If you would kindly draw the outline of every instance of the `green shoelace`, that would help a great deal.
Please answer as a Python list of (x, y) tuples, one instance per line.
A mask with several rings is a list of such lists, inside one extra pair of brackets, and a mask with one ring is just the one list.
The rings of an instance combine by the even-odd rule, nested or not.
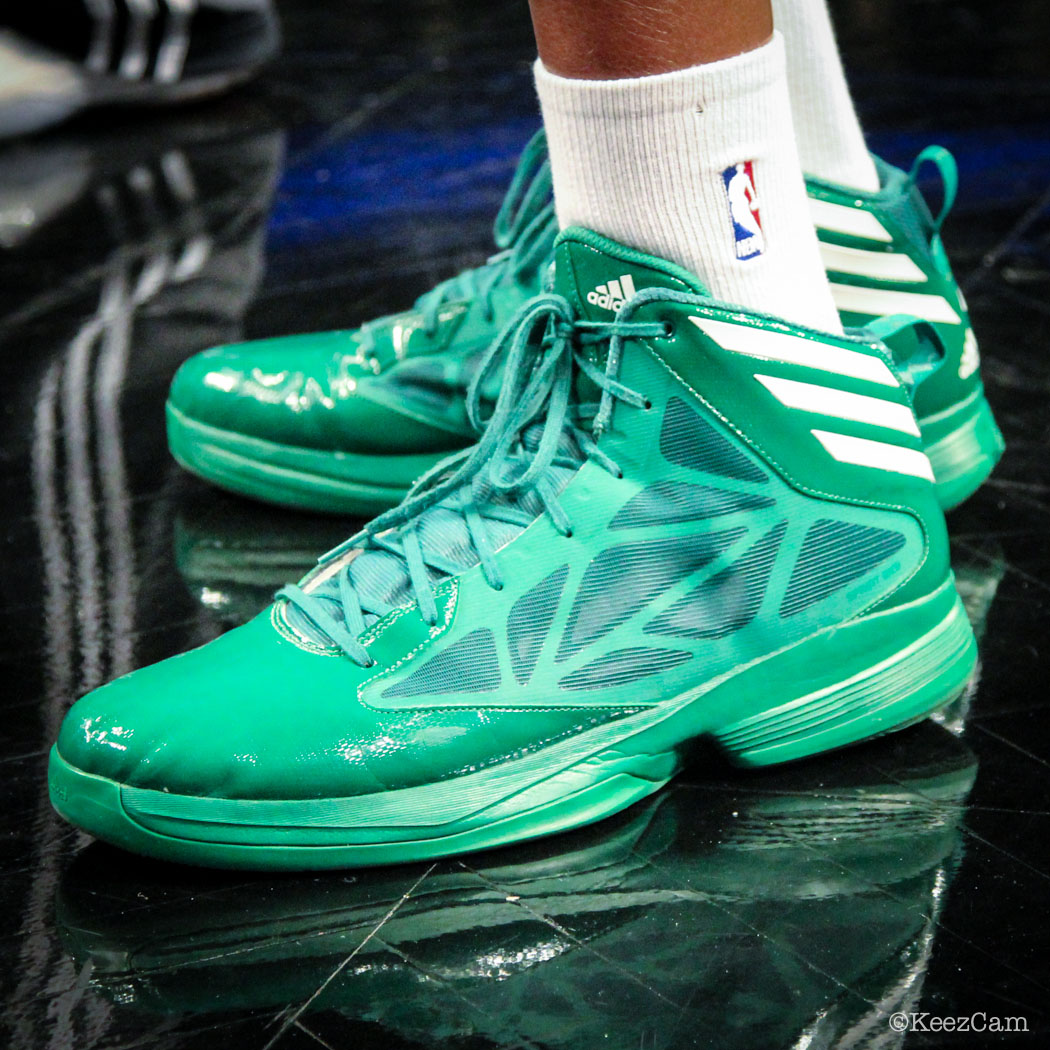
[[(406, 575), (405, 601), (415, 601), (424, 620), (432, 626), (439, 620), (434, 588), (441, 580), (464, 570), (464, 564), (447, 555), (449, 544), (424, 543), (419, 527), (438, 511), (442, 514), (441, 531), (455, 530), (459, 549), (470, 547), (489, 587), (498, 590), (504, 587), (492, 534), (496, 528), (522, 530), (545, 513), (561, 536), (572, 536), (572, 523), (558, 499), (562, 487), (585, 461), (592, 461), (615, 476), (623, 476), (617, 465), (597, 444), (610, 421), (616, 401), (647, 409), (648, 398), (619, 382), (618, 373), (626, 340), (667, 336), (665, 323), (631, 321), (639, 305), (656, 300), (699, 300), (664, 288), (641, 292), (608, 323), (578, 319), (571, 303), (561, 295), (547, 292), (524, 305), (485, 355), (468, 393), (469, 418), (482, 435), (476, 445), (443, 461), (418, 481), (401, 505), (377, 517), (366, 528), (322, 557), (317, 568), (324, 590), (308, 591), (312, 579), (279, 590), (277, 600), (284, 600), (354, 662), (365, 668), (374, 664), (359, 637), (373, 621), (403, 604), (383, 600), (361, 561), (375, 551), (394, 556)], [(501, 390), (489, 418), (482, 419), (482, 389), (493, 370), (503, 368)], [(588, 384), (598, 400), (582, 403), (578, 391)], [(598, 365), (587, 351), (599, 345), (608, 348)]]
[(538, 271), (550, 257), (557, 228), (552, 197), (551, 173), (545, 134), (541, 129), (525, 147), (494, 224), (493, 235), (496, 245), (502, 250), (488, 259), (482, 266), (468, 270), (440, 284), (420, 298), (415, 305), (422, 312), (424, 332), (431, 337), (435, 334), (443, 305), (451, 301), (474, 300), (480, 305), (483, 319), (490, 324), (494, 319), (492, 297), (494, 289), (505, 282), (523, 282)]

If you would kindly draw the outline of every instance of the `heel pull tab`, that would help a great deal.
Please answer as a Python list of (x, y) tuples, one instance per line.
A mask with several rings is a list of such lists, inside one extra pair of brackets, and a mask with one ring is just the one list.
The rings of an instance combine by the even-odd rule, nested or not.
[(882, 342), (888, 349), (892, 360), (912, 399), (918, 386), (941, 366), (947, 355), (943, 339), (935, 326), (930, 322), (905, 314), (896, 314), (873, 321), (866, 326), (866, 331)]
[(922, 150), (916, 158), (907, 177), (912, 186), (917, 187), (917, 181), (920, 170), (925, 164), (930, 163), (936, 167), (940, 175), (943, 189), (943, 196), (940, 210), (932, 219), (935, 232), (939, 233), (943, 224), (951, 210), (956, 199), (958, 187), (958, 168), (954, 157), (950, 151), (940, 145), (931, 145)]

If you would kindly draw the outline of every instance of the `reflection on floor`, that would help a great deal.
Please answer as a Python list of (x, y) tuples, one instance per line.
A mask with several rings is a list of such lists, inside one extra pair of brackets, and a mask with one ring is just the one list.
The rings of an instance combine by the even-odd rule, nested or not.
[(988, 1046), (989, 1035), (896, 1034), (887, 1021), (896, 1010), (1025, 1017), (1030, 1034), (1010, 1044), (1044, 1041), (1048, 1030), (1047, 797), (1050, 727), (1043, 676), (1050, 600), (1050, 355), (1050, 15), (1036, 2), (844, 1), (836, 6), (874, 148), (899, 164), (934, 138), (957, 152), (964, 182), (946, 239), (967, 290), (1008, 452), (991, 483), (950, 519), (958, 581), (982, 643), (982, 668), (967, 694), (934, 721), (864, 747), (785, 769), (741, 775), (699, 748), (676, 787), (598, 827), (519, 848), (426, 866), (279, 878), (200, 872), (145, 863), (88, 840), (53, 817), (42, 786), (47, 749), (71, 700), (109, 677), (199, 643), (248, 618), (355, 524), (263, 508), (211, 490), (176, 469), (166, 453), (162, 407), (168, 380), (183, 358), (214, 342), (300, 329), (347, 326), (402, 305), (489, 249), (488, 228), (518, 151), (536, 124), (526, 6), (517, 0), (414, 0), (401, 4), (285, 3), (286, 53), (262, 82), (226, 100), (172, 115), (95, 117), (0, 150), (0, 369), (5, 391), (0, 479), (4, 503), (5, 809), (1, 878), (5, 1047), (24, 1048), (386, 1047), (717, 1048)]

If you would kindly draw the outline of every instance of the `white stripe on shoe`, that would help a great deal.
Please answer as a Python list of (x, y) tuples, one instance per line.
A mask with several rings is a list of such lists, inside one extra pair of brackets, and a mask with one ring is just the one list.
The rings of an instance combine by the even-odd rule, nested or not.
[(833, 374), (866, 380), (883, 386), (898, 387), (899, 382), (885, 362), (876, 357), (842, 347), (829, 345), (799, 336), (691, 315), (690, 320), (703, 332), (725, 349), (750, 356), (813, 368)]
[(930, 461), (924, 452), (886, 443), (817, 429), (811, 431), (833, 458), (839, 461), (927, 479), (934, 482), (934, 477)]
[(890, 429), (918, 437), (921, 433), (909, 406), (873, 397), (837, 390), (820, 385), (771, 376), (756, 374), (755, 378), (783, 405), (800, 410)]
[(164, 25), (164, 37), (157, 50), (153, 76), (155, 80), (161, 83), (174, 83), (181, 77), (189, 50), (191, 21), (198, 5), (198, 0), (165, 0), (168, 10)]
[(893, 237), (876, 217), (864, 209), (808, 197), (810, 212), (814, 225), (820, 230), (878, 241), (884, 243), (892, 243)]
[(958, 324), (962, 323), (961, 317), (948, 301), (942, 296), (924, 293), (908, 292), (857, 286), (831, 282), (830, 286), (835, 304), (839, 310), (881, 317), (899, 313), (910, 314), (928, 321)]
[(880, 280), (918, 282), (928, 282), (927, 275), (907, 254), (860, 249), (820, 242), (821, 259), (826, 270)]

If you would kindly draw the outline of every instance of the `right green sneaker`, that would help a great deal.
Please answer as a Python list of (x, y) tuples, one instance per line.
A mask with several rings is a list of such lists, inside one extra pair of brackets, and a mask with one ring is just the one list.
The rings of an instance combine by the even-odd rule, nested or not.
[[(463, 406), (467, 387), (485, 347), (517, 307), (539, 291), (555, 232), (542, 131), (527, 148), (497, 225), (497, 242), (512, 247), (487, 266), (442, 285), (420, 301), (416, 311), (375, 322), (356, 332), (330, 332), (274, 339), (218, 348), (192, 358), (177, 374), (167, 408), (169, 442), (176, 459), (199, 476), (240, 494), (320, 512), (370, 513), (398, 503), (418, 474), (475, 439)], [(862, 326), (886, 315), (908, 313), (932, 322), (945, 342), (945, 358), (915, 397), (925, 447), (933, 464), (942, 508), (952, 507), (973, 493), (991, 471), (1002, 452), (1002, 441), (982, 389), (977, 348), (964, 303), (945, 256), (938, 230), (955, 197), (955, 165), (947, 151), (931, 146), (908, 174), (877, 160), (883, 183), (880, 192), (867, 194), (810, 178), (808, 190), (832, 287), (845, 326)], [(945, 181), (945, 203), (934, 218), (914, 183), (919, 167), (927, 160), (937, 165)], [(615, 306), (627, 293), (616, 284), (593, 292), (594, 304)]]
[[(933, 466), (941, 506), (948, 510), (970, 497), (990, 474), (1005, 448), (981, 384), (978, 344), (970, 323), (965, 299), (954, 278), (939, 232), (955, 200), (958, 180), (955, 160), (945, 148), (933, 146), (921, 151), (908, 174), (874, 157), (882, 184), (879, 192), (869, 193), (808, 177), (807, 193), (833, 295), (845, 327), (862, 327), (887, 315), (906, 314), (931, 322), (941, 336), (946, 352), (942, 365), (915, 390), (914, 403), (926, 451)], [(936, 166), (943, 182), (943, 206), (933, 217), (915, 183), (920, 168), (928, 162)]]
[[(802, 758), (901, 728), (948, 704), (963, 690), (976, 663), (976, 643), (949, 569), (947, 534), (901, 369), (920, 375), (943, 351), (926, 322), (881, 323), (881, 334), (830, 335), (709, 299), (695, 277), (670, 264), (577, 228), (557, 240), (555, 290), (526, 304), (490, 351), (467, 400), (473, 420), (486, 423), (480, 443), (433, 471), (404, 503), (325, 556), (315, 570), (255, 619), (197, 650), (128, 675), (80, 699), (65, 719), (50, 765), (50, 798), (65, 819), (101, 838), (146, 855), (220, 867), (305, 868), (397, 863), (478, 850), (595, 822), (656, 791), (674, 775), (687, 742), (710, 737), (738, 765), (760, 766)], [(614, 317), (590, 293), (615, 281), (638, 292)], [(503, 377), (498, 401), (488, 410), (479, 389), (494, 371)]]

